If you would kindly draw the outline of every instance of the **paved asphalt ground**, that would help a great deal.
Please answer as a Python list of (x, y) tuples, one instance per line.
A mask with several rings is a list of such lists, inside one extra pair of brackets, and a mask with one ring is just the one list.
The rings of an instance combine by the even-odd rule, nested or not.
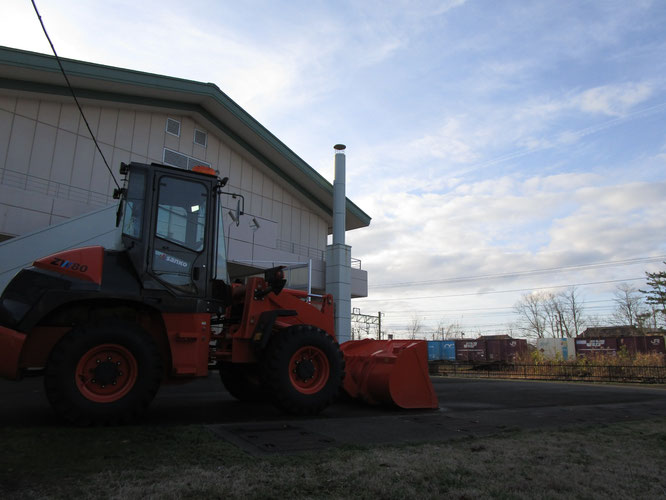
[[(315, 418), (289, 418), (268, 404), (246, 404), (235, 401), (223, 388), (217, 373), (213, 372), (209, 377), (188, 384), (162, 387), (140, 426), (204, 424), (220, 437), (236, 444), (250, 453), (267, 454), (319, 449), (342, 444), (365, 444), (414, 443), (454, 439), (467, 436), (486, 436), (509, 430), (537, 428), (555, 428), (578, 424), (601, 424), (621, 421), (666, 417), (666, 386), (598, 385), (576, 383), (514, 381), (436, 377), (432, 378), (439, 400), (439, 410), (403, 410), (370, 406), (340, 401)], [(16, 382), (0, 381), (0, 426), (46, 426), (61, 425), (51, 411), (43, 391), (41, 377)]]

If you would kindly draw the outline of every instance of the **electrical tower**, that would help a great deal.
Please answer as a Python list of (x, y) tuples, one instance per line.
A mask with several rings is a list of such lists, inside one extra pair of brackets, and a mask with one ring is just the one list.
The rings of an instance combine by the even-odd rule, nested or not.
[(382, 313), (380, 312), (375, 316), (361, 313), (359, 308), (354, 308), (351, 315), (352, 331), (352, 339), (357, 339), (374, 337), (378, 340), (382, 340), (382, 334), (381, 323)]

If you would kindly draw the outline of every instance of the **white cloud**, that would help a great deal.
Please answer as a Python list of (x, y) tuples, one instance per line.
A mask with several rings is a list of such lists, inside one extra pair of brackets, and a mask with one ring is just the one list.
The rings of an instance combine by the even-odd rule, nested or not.
[(601, 113), (610, 116), (620, 116), (627, 113), (636, 105), (644, 102), (652, 96), (653, 92), (653, 86), (646, 82), (634, 82), (624, 84), (606, 85), (589, 89), (584, 91), (578, 96), (572, 99), (573, 103), (578, 106), (585, 112), (594, 113)]

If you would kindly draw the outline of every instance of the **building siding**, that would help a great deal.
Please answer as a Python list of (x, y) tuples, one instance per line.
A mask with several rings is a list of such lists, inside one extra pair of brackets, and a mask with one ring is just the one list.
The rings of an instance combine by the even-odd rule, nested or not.
[[(47, 98), (33, 99), (3, 95), (0, 99), (0, 190), (0, 234), (17, 236), (113, 202), (111, 195), (115, 186), (76, 106)], [(115, 176), (121, 161), (163, 162), (164, 147), (207, 162), (224, 177), (229, 177), (228, 191), (244, 194), (246, 212), (270, 223), (272, 237), (262, 239), (263, 244), (277, 248), (280, 240), (294, 245), (323, 251), (326, 245), (327, 227), (325, 220), (288, 192), (282, 182), (265, 173), (264, 168), (209, 129), (188, 116), (101, 106), (84, 106), (84, 113)], [(166, 132), (167, 117), (180, 121), (180, 136), (175, 136)], [(194, 145), (194, 128), (207, 133), (207, 146)], [(229, 208), (235, 208), (235, 200), (228, 199)]]

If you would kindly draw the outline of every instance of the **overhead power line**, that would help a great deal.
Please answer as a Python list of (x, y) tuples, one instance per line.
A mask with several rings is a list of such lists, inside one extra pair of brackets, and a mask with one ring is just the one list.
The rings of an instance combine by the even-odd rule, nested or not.
[[(443, 309), (419, 311), (425, 313), (457, 312), (479, 312), (494, 311), (498, 312), (507, 311), (514, 311), (514, 306), (503, 306), (501, 307), (464, 308), (448, 309)], [(587, 304), (600, 303), (615, 303), (616, 301), (612, 299), (601, 300), (581, 301), (587, 308)], [(392, 314), (399, 313), (414, 313), (413, 308), (408, 310), (394, 310), (388, 311)], [(609, 307), (607, 306), (594, 306), (597, 307)], [(488, 314), (494, 314), (493, 312)]]
[(34, 0), (31, 0), (36, 14), (42, 27), (44, 33), (50, 45), (58, 65), (64, 77), (71, 94), (81, 115), (91, 137), (99, 153), (117, 188), (120, 189), (120, 186), (115, 177), (92, 131), (74, 91), (73, 86), (72, 86), (54, 46), (49, 36)]
[(387, 288), (430, 285), (494, 279), (521, 277), (585, 269), (596, 269), (600, 268), (621, 266), (660, 261), (666, 259), (666, 255), (649, 257), (642, 257), (613, 261), (609, 261), (568, 266), (562, 266), (530, 270), (481, 275), (463, 276), (432, 280), (401, 282), (370, 285), (369, 288)]
[(459, 294), (439, 295), (422, 296), (414, 297), (402, 297), (382, 299), (372, 299), (368, 300), (362, 299), (362, 304), (366, 304), (372, 302), (378, 302), (401, 301), (418, 300), (438, 298), (450, 298), (472, 296), (507, 293), (524, 292), (553, 289), (585, 286), (634, 281), (645, 280), (645, 277), (633, 278), (610, 280), (560, 285), (505, 290), (483, 291)]

